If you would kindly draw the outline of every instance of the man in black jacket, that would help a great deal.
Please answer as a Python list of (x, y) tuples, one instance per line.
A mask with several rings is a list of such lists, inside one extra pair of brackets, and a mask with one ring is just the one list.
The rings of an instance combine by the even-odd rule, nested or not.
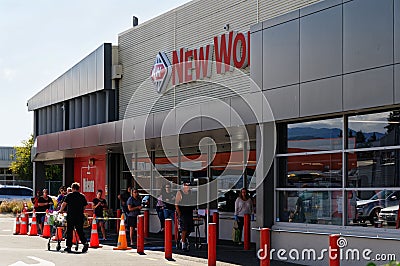
[(87, 252), (89, 246), (86, 239), (85, 235), (83, 231), (84, 215), (84, 210), (87, 203), (85, 196), (79, 192), (80, 187), (80, 183), (74, 182), (71, 187), (72, 189), (72, 193), (67, 194), (61, 207), (60, 212), (62, 212), (68, 205), (67, 220), (67, 239), (66, 243), (67, 247), (63, 250), (69, 253), (71, 252), (73, 233), (74, 228), (75, 228), (81, 241), (83, 245), (82, 253)]

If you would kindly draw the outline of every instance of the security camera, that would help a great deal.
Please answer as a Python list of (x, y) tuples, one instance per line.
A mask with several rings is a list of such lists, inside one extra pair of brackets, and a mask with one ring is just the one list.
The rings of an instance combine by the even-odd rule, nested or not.
[(225, 24), (224, 26), (224, 30), (229, 31), (229, 24)]

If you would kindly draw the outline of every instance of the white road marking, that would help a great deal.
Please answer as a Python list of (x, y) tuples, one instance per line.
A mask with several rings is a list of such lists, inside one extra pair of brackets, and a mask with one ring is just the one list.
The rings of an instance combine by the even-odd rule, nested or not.
[(1, 230), (4, 232), (11, 232), (13, 230)]
[(24, 262), (20, 261), (17, 262), (9, 265), (10, 266), (24, 266), (28, 265), (41, 266), (55, 266), (55, 264), (49, 261), (44, 260), (33, 256), (26, 256), (29, 258), (33, 260), (35, 260), (39, 262), (39, 263), (32, 264), (28, 264)]

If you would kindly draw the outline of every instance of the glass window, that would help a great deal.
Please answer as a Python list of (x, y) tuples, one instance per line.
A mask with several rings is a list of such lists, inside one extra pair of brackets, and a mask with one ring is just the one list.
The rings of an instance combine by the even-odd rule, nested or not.
[(357, 194), (356, 203), (356, 218), (353, 224), (356, 225), (362, 225), (366, 227), (376, 227), (395, 228), (396, 223), (400, 197), (400, 191), (392, 190), (388, 190), (382, 189), (384, 190), (358, 191), (353, 191)]
[(394, 110), (394, 111), (352, 116), (348, 117), (348, 148), (360, 148), (377, 147), (399, 145), (399, 136), (400, 110)]
[(334, 119), (330, 119), (307, 122), (292, 124), (288, 124), (287, 129), (287, 148), (286, 146), (287, 153), (292, 153), (311, 152), (333, 150), (338, 150), (342, 149), (342, 134), (343, 118), (336, 118)]
[(306, 190), (302, 191), (279, 191), (279, 211), (277, 220), (283, 222), (298, 223), (340, 225), (342, 224), (342, 216), (343, 212), (342, 203), (342, 193), (339, 191), (319, 191)]
[(363, 151), (348, 153), (348, 176), (347, 187), (353, 187), (395, 187), (400, 186), (399, 167), (399, 162), (400, 150), (385, 150)]
[(304, 187), (324, 187), (328, 188), (335, 187), (342, 187), (342, 153), (333, 153), (331, 154), (303, 155), (284, 157), (279, 157), (278, 159), (281, 171), (281, 175), (279, 179), (279, 187), (295, 187), (299, 188)]

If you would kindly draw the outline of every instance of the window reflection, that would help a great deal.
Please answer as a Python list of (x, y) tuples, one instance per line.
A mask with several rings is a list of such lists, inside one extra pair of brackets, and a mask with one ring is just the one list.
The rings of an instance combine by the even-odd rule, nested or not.
[(355, 224), (364, 226), (368, 227), (369, 226), (380, 227), (395, 228), (398, 217), (397, 217), (399, 205), (400, 195), (400, 191), (386, 190), (380, 190), (376, 191), (358, 191), (357, 194), (358, 195), (356, 205), (357, 214)]
[(342, 130), (343, 118), (334, 118), (336, 119), (331, 119), (291, 124), (287, 125), (287, 153), (295, 153), (315, 151), (321, 151), (342, 149)]
[(284, 222), (299, 223), (322, 224), (342, 225), (342, 219), (343, 210), (342, 205), (342, 193), (339, 191), (307, 191), (284, 191), (280, 192), (280, 198), (279, 221)]
[(349, 143), (349, 148), (356, 148), (377, 147), (386, 146), (399, 145), (400, 110), (393, 110), (395, 111), (353, 116), (349, 117), (348, 127), (349, 129), (348, 135)]
[(326, 188), (335, 187), (341, 187), (342, 181), (342, 153), (334, 153), (332, 154), (304, 155), (284, 157), (279, 158), (280, 164), (287, 169), (286, 170), (281, 177), (280, 182), (281, 187), (328, 187)]
[(395, 187), (400, 186), (399, 170), (399, 161), (400, 150), (377, 150), (375, 151), (362, 151), (353, 153), (349, 153), (348, 165), (349, 169), (348, 176), (348, 187)]

